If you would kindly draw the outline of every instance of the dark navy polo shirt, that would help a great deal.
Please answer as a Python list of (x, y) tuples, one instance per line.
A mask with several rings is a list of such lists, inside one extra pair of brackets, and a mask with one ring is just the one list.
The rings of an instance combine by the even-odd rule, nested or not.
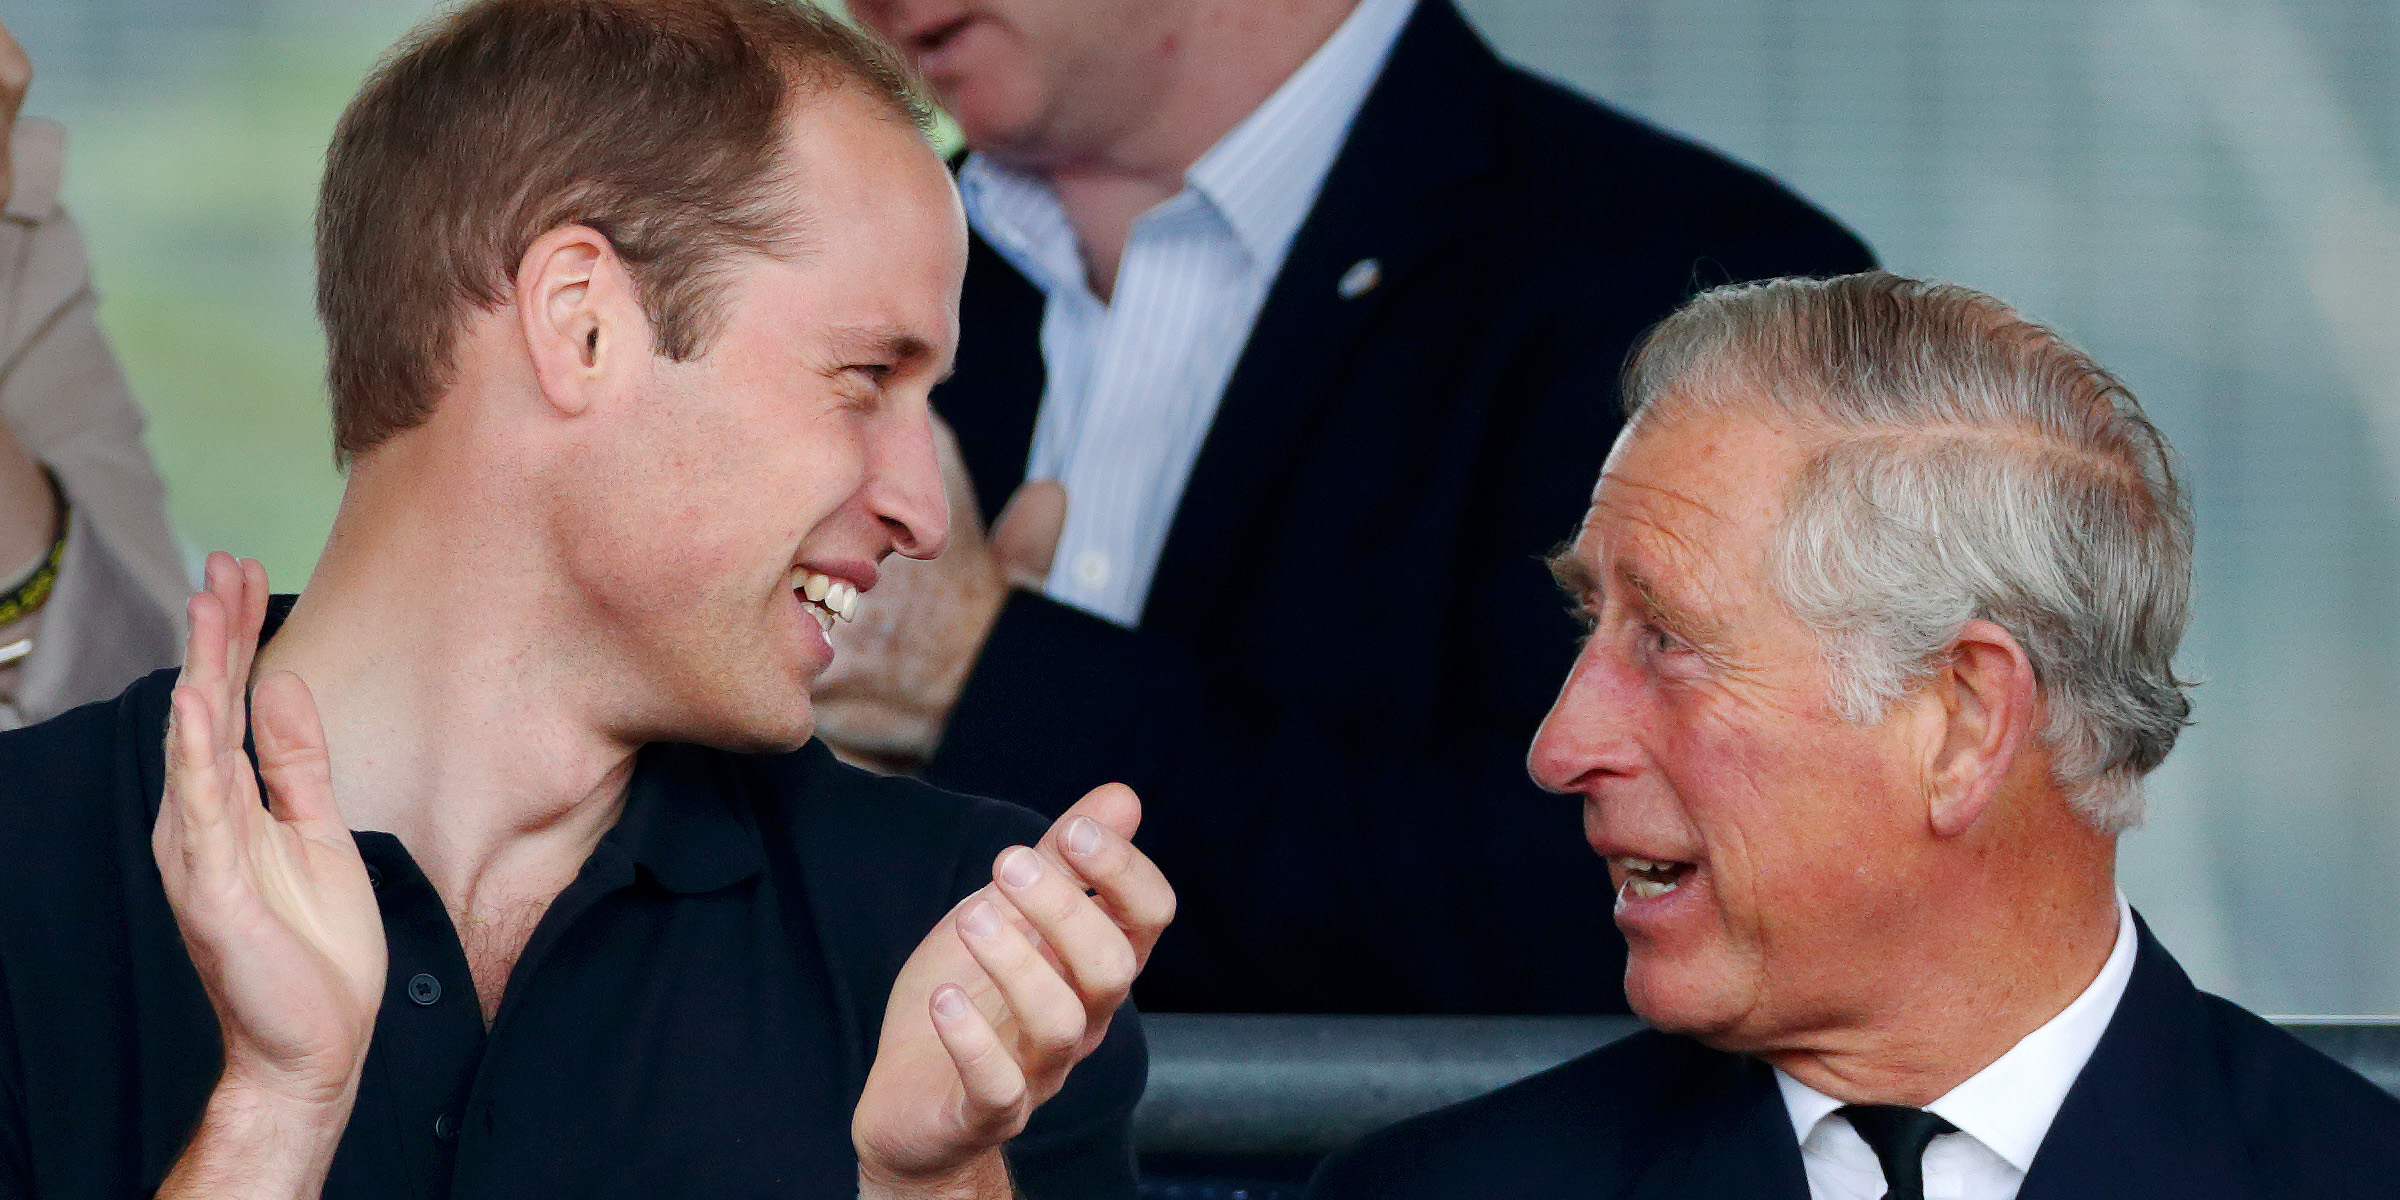
[[(957, 900), (983, 884), (1000, 849), (1037, 840), (1045, 824), (1026, 810), (851, 770), (815, 743), (787, 755), (750, 755), (658, 744), (640, 753), (623, 815), (536, 927), (487, 1034), (459, 941), (439, 897), (393, 835), (357, 833), (382, 911), (390, 953), (386, 991), (354, 1110), (324, 1191), (328, 1198), (855, 1196), (850, 1117), (872, 1059), (886, 997), (902, 962)], [(187, 1142), (222, 1065), (218, 1029), (168, 908), (149, 846), (163, 780), (162, 745), (174, 671), (160, 671), (109, 700), (0, 737), (0, 1196), (108, 1197), (150, 1195)], [(1146, 1071), (1138, 1025), (1130, 1009), (1009, 1150), (1020, 1188), (1029, 1198), (1131, 1196), (1135, 1190), (1129, 1123)]]

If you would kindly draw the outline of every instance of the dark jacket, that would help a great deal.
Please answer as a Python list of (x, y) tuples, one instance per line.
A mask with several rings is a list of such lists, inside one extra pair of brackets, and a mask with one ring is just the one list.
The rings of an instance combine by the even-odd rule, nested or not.
[[(2114, 1200), (2152, 1196), (2191, 1200), (2382, 1200), (2400, 1193), (2400, 1100), (2255, 1015), (2198, 990), (2143, 924), (2134, 971), (2116, 1012), (2053, 1122), (2019, 1191), (2019, 1200)], [(1493, 1093), (1386, 1128), (1326, 1162), (1310, 1189), (1316, 1200), (1450, 1200), (1604, 1200), (1806, 1200), (1809, 1194), (1794, 1130), (1768, 1065), (1650, 1030)]]
[[(849, 1119), (874, 1056), (888, 992), (904, 960), (958, 899), (988, 881), (997, 852), (1039, 838), (1044, 823), (1019, 808), (853, 771), (814, 743), (792, 754), (752, 755), (661, 744), (642, 750), (623, 816), (533, 933), (487, 1034), (443, 905), (391, 834), (357, 834), (384, 917), (392, 961), (372, 1048), (325, 1196), (376, 1197), (856, 1195)], [(175, 671), (158, 671), (111, 700), (0, 736), (0, 1046), (0, 1196), (123, 1197), (151, 1195), (189, 1138), (222, 1064), (218, 1026), (169, 910), (148, 843), (161, 797), (163, 734)], [(1129, 1009), (1010, 1150), (1018, 1183), (1028, 1197), (1127, 1197), (1135, 1191), (1129, 1120), (1146, 1068), (1138, 1024)]]
[[(1616, 377), (1634, 339), (1700, 288), (1735, 280), (1851, 272), (1873, 263), (1858, 239), (1768, 178), (1501, 63), (1445, 0), (1423, 0), (1366, 102), (1268, 297), (1191, 475), (1136, 631), (1026, 593), (1011, 599), (964, 691), (928, 779), (1055, 813), (1098, 782), (1125, 780), (1148, 804), (1140, 841), (1178, 887), (1182, 907), (1136, 993), (1151, 1011), (1581, 1012), (1621, 1010), (1622, 945), (1612, 926), (1606, 871), (1582, 842), (1576, 801), (1538, 792), (1524, 772), (1526, 746), (1571, 663), (1577, 632), (1540, 559), (1578, 523), (1620, 419)], [(994, 513), (1021, 481), (1043, 385), (1040, 292), (979, 239), (970, 252), (956, 374), (934, 398), (957, 432), (985, 514)], [(1336, 282), (1367, 258), (1380, 264), (1380, 284), (1346, 300)]]

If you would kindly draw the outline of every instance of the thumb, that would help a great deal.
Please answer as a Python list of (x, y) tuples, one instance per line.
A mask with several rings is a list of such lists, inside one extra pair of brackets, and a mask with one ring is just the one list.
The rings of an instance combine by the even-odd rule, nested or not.
[(1135, 792), (1123, 783), (1111, 782), (1096, 787), (1064, 812), (1053, 825), (1053, 832), (1063, 832), (1076, 817), (1089, 816), (1130, 842), (1135, 835), (1141, 822), (1142, 806)]
[(320, 718), (307, 685), (296, 673), (278, 670), (261, 681), (252, 699), (252, 731), (272, 813), (280, 820), (305, 824), (330, 821), (339, 826), (340, 818), (333, 800), (329, 758)]
[(990, 540), (993, 555), (1012, 584), (1039, 586), (1049, 574), (1063, 531), (1068, 499), (1063, 485), (1056, 479), (1037, 479), (1021, 485), (993, 524)]

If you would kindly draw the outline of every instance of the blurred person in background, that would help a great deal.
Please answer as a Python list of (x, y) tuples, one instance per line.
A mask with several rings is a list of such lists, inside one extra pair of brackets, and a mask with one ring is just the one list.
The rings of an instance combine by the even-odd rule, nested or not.
[(0, 253), (0, 730), (37, 722), (77, 705), (109, 697), (142, 673), (174, 663), (181, 649), (183, 601), (191, 585), (166, 517), (164, 487), (141, 441), (144, 421), (96, 321), (96, 303), (81, 235), (60, 204), (65, 133), (53, 122), (16, 118), (31, 78), (31, 63), (4, 25), (0, 25)]
[(1395, 1125), (1327, 1161), (1312, 1190), (1322, 1200), (1746, 1197), (1756, 1200), (1968, 1200), (2358, 1198), (2391, 1196), (2400, 1159), (2400, 1100), (2269, 1023), (2195, 987), (2115, 885), (2117, 837), (2142, 819), (2145, 780), (2175, 745), (2191, 709), (2171, 663), (2189, 619), (2192, 524), (2167, 445), (2127, 388), (2081, 352), (1991, 296), (1872, 273), (1821, 283), (1790, 281), (1709, 292), (1659, 327), (1628, 372), (1629, 424), (1556, 571), (1590, 630), (1529, 755), (1536, 781), (1582, 800), (1586, 838), (1620, 887), (1613, 913), (1630, 946), (1625, 992), (1652, 1029), (1473, 1101)]
[(1606, 872), (1574, 847), (1575, 809), (1526, 782), (1521, 756), (1575, 644), (1540, 559), (1579, 510), (1615, 428), (1614, 379), (1634, 338), (1701, 286), (1734, 280), (1856, 271), (1873, 261), (1856, 237), (1770, 179), (1501, 62), (1447, 0), (854, 0), (853, 11), (908, 54), (957, 120), (970, 150), (958, 174), (973, 231), (958, 367), (935, 401), (958, 437), (951, 489), (960, 519), (947, 555), (887, 574), (876, 618), (836, 631), (844, 653), (817, 690), (821, 736), (856, 756), (1054, 813), (1097, 781), (1126, 779), (1150, 801), (1141, 843), (1178, 882), (1184, 914), (1142, 979), (1141, 1003), (1154, 1010), (1329, 1012), (1556, 1012), (1620, 1010), (1621, 943), (1605, 918)]

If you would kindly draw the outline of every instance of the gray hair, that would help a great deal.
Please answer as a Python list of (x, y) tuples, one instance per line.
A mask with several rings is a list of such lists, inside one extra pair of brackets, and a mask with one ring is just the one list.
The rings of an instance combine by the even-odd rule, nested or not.
[(2190, 704), (2170, 662), (2188, 622), (2192, 526), (2167, 443), (2120, 381), (2062, 338), (1993, 297), (1966, 288), (1872, 272), (1825, 280), (1788, 279), (1715, 289), (1694, 299), (1652, 331), (1628, 366), (1624, 389), (1630, 430), (1672, 411), (1775, 412), (1824, 438), (1787, 485), (1785, 515), (1768, 551), (1767, 576), (1793, 612), (1820, 633), (1836, 709), (1850, 721), (1875, 722), (1924, 679), (1968, 620), (1985, 619), (2005, 628), (2025, 649), (2050, 715), (2039, 736), (2053, 755), (2053, 775), (2083, 819), (2108, 834), (2139, 824), (2144, 800), (2142, 778), (2161, 763), (2188, 722)]

